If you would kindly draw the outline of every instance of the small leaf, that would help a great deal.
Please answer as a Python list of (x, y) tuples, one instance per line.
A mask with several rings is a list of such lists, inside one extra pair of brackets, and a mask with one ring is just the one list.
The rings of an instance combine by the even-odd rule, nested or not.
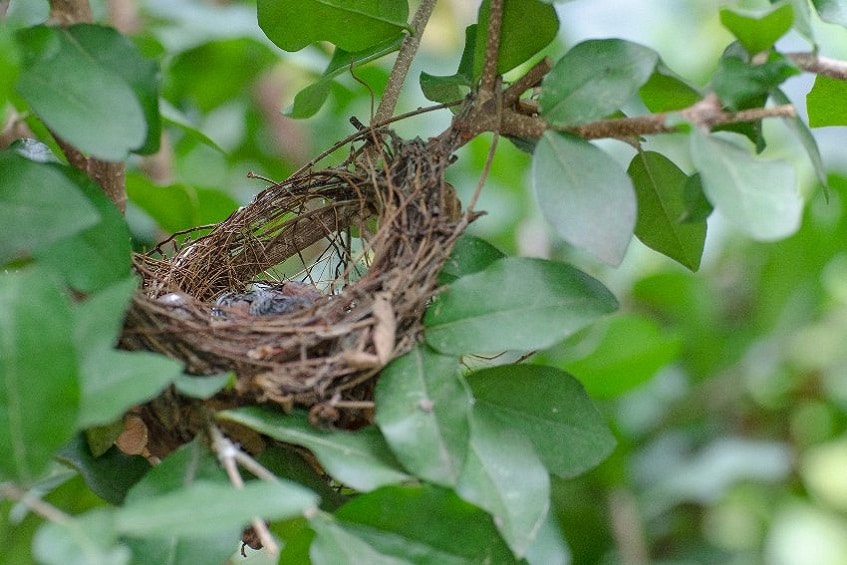
[(814, 128), (828, 126), (847, 125), (847, 107), (842, 102), (847, 96), (847, 82), (818, 74), (813, 86), (806, 98), (807, 111), (809, 118), (809, 125)]
[(758, 10), (748, 10), (726, 7), (720, 9), (720, 22), (735, 35), (748, 52), (753, 55), (771, 48), (777, 40), (790, 30), (794, 21), (794, 11), (792, 5), (785, 3)]
[(765, 161), (754, 157), (743, 149), (723, 139), (694, 130), (691, 136), (691, 157), (700, 172), (706, 195), (719, 211), (739, 229), (755, 239), (765, 241), (781, 239), (794, 233), (800, 225), (803, 203), (798, 193), (797, 183), (793, 168), (785, 161), (777, 160)]
[(198, 140), (202, 143), (222, 153), (226, 153), (217, 143), (197, 128), (189, 119), (189, 118), (165, 99), (160, 99), (160, 106), (162, 119), (169, 124), (177, 127), (184, 133)]
[(198, 376), (190, 375), (183, 373), (175, 379), (173, 384), (178, 392), (183, 395), (195, 398), (204, 399), (208, 399), (225, 388), (230, 382), (234, 382), (235, 378), (233, 373), (223, 373), (215, 375)]
[(439, 284), (448, 284), (463, 276), (483, 270), (495, 261), (505, 257), (504, 253), (483, 239), (465, 234), (457, 239), (452, 250), (439, 275)]
[[(79, 150), (101, 159), (115, 161), (124, 159), (129, 151), (142, 148), (146, 142), (148, 130), (143, 107), (132, 88), (115, 69), (104, 67), (98, 60), (98, 55), (86, 49), (68, 29), (38, 26), (18, 32), (19, 45), (24, 53), (22, 69), (17, 85), (18, 92), (47, 126)], [(99, 45), (99, 49), (109, 49), (108, 45)]]
[(535, 150), (532, 166), (532, 180), (543, 214), (559, 236), (576, 247), (586, 250), (610, 265), (618, 265), (622, 260), (633, 234), (636, 221), (636, 198), (631, 181), (619, 164), (607, 154), (590, 143), (575, 136), (548, 131), (540, 139)]
[(680, 349), (680, 339), (663, 331), (652, 319), (633, 314), (612, 317), (604, 327), (598, 328), (601, 332), (599, 340), (588, 355), (564, 362), (562, 366), (582, 383), (592, 398), (610, 398), (624, 393), (652, 378), (659, 370), (676, 358)]
[(510, 257), (497, 261), (485, 270), (459, 279), (440, 295), (426, 313), (424, 320), (426, 341), (434, 348), (443, 353), (461, 355), (472, 353), (491, 353), (509, 350), (531, 350), (550, 346), (617, 308), (617, 302), (612, 294), (595, 279), (566, 264), (530, 258)]
[(460, 381), (458, 359), (442, 356), (421, 345), (405, 355), (395, 360), (382, 371), (375, 393), (376, 411), (375, 420), (392, 450), (404, 467), (419, 477), (436, 484), (453, 485), (459, 476), (466, 452), (468, 437), (468, 415), (470, 408), (470, 397)]
[(375, 427), (362, 428), (354, 432), (324, 432), (311, 427), (306, 418), (299, 414), (286, 415), (253, 407), (219, 412), (216, 417), (240, 423), (254, 430), (278, 440), (302, 446), (311, 450), (327, 472), (337, 480), (353, 488), (363, 491), (368, 491), (383, 485), (395, 483), (408, 479), (407, 475), (400, 469), (388, 446)]
[(460, 100), (470, 92), (471, 83), (468, 77), (458, 74), (447, 76), (437, 76), (422, 72), (419, 79), (422, 92), (427, 99), (439, 103), (446, 103)]
[(720, 60), (718, 68), (712, 78), (712, 86), (723, 104), (731, 110), (737, 110), (763, 106), (768, 94), (790, 77), (799, 74), (799, 69), (791, 62), (779, 53), (772, 53), (765, 63), (753, 65), (733, 55), (725, 56)]
[(659, 61), (654, 72), (647, 81), (638, 90), (640, 97), (650, 112), (657, 113), (666, 112), (683, 109), (692, 105), (702, 98), (701, 93), (693, 86), (689, 84)]
[(160, 496), (129, 501), (115, 513), (116, 529), (124, 535), (132, 537), (165, 536), (197, 536), (244, 525), (258, 515), (270, 520), (275, 520), (295, 517), (316, 506), (317, 498), (314, 494), (298, 485), (280, 479), (275, 482), (249, 482), (240, 490), (231, 485), (214, 482), (198, 481), (186, 487)]
[(1, 151), (0, 156), (0, 170), (4, 171), (0, 179), (0, 223), (3, 227), (3, 236), (0, 240), (0, 265), (18, 257), (29, 254), (95, 225), (102, 219), (96, 207), (82, 194), (81, 190), (60, 165), (37, 163), (26, 159), (11, 151)]
[(0, 404), (0, 477), (26, 483), (38, 477), (58, 449), (73, 437), (79, 399), (76, 364), (71, 332), (73, 326), (68, 299), (49, 271), (38, 268), (0, 274)]
[(495, 524), (516, 557), (523, 557), (535, 541), (549, 511), (550, 478), (530, 444), (513, 429), (511, 425), (500, 420), (481, 405), (473, 410), (471, 442), (466, 463), (456, 490), (462, 498), (477, 505), (493, 515)]
[(812, 0), (812, 3), (823, 21), (847, 27), (847, 3), (843, 0)]
[[(496, 530), (490, 516), (478, 508), (459, 498), (453, 491), (425, 484), (419, 485), (385, 487), (356, 497), (340, 508), (335, 515), (345, 530), (356, 535), (384, 554), (400, 557), (416, 556), (415, 563), (466, 565), (485, 563), (515, 563), (516, 561)], [(457, 536), (459, 530), (463, 535)]]
[[(552, 6), (538, 0), (504, 0), (501, 34), (497, 65), (497, 74), (504, 74), (530, 59), (555, 39), (559, 26), (558, 16)], [(474, 46), (473, 71), (472, 75), (475, 83), (481, 76), (484, 62), (485, 49), (488, 38), (488, 26), (490, 7), (490, 0), (483, 0), (479, 8)], [(531, 26), (526, 24), (532, 22)]]
[(633, 159), (629, 166), (628, 173), (633, 181), (638, 202), (638, 218), (635, 229), (636, 236), (649, 247), (674, 259), (693, 271), (698, 270), (706, 238), (706, 221), (695, 223), (684, 223), (685, 210), (684, 191), (688, 178), (674, 163), (659, 153), (648, 151), (640, 151)]
[(602, 118), (616, 111), (646, 83), (653, 73), (659, 61), (658, 55), (653, 50), (638, 44), (618, 39), (585, 41), (575, 46), (562, 57), (544, 79), (539, 103), (542, 115), (548, 123), (565, 126), (583, 123)]
[(297, 51), (317, 41), (328, 41), (347, 51), (360, 51), (396, 37), (405, 31), (408, 14), (408, 5), (406, 1), (379, 2), (374, 0), (351, 0), (343, 2), (336, 0), (288, 0), (284, 2), (273, 0), (258, 0), (258, 23), (270, 40), (285, 51)]
[(588, 397), (582, 385), (570, 375), (552, 367), (523, 365), (513, 365), (486, 369), (472, 373), (467, 378), (473, 392), (476, 407), (482, 407), (505, 427), (519, 432), (533, 443), (535, 450), (549, 471), (564, 478), (573, 477), (599, 464), (614, 448), (615, 440), (602, 417)]
[(328, 98), (331, 90), (332, 81), (322, 79), (298, 91), (291, 105), (283, 111), (283, 114), (291, 118), (298, 119), (303, 119), (311, 117), (317, 113), (324, 104)]
[[(816, 175), (824, 190), (825, 195), (828, 197), (828, 185), (827, 172), (821, 157), (815, 138), (806, 123), (798, 116), (794, 116), (786, 119), (786, 123), (796, 134), (807, 153)], [(775, 89), (771, 94), (772, 98), (776, 103), (785, 105), (791, 103), (787, 96), (779, 89)]]

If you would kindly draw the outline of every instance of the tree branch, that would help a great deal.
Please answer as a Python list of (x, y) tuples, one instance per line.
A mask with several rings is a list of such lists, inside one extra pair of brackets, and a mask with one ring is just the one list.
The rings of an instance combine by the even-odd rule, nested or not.
[(820, 56), (813, 53), (786, 53), (785, 56), (804, 71), (840, 80), (847, 80), (847, 62), (841, 61)]
[[(123, 214), (126, 208), (125, 167), (124, 162), (112, 162), (99, 160), (86, 156), (75, 147), (50, 130), (69, 162), (72, 166), (84, 172), (99, 185), (104, 193)], [(94, 20), (88, 0), (50, 0), (50, 20), (60, 26), (65, 27), (78, 23), (88, 23)]]
[(411, 22), (412, 33), (405, 38), (398, 53), (397, 58), (393, 67), (383, 96), (373, 118), (374, 125), (383, 122), (391, 118), (397, 103), (403, 83), (419, 46), (421, 37), (434, 8), (436, 0), (422, 0)]
[(497, 74), (497, 64), (499, 53), (504, 0), (491, 0), (489, 6), (488, 31), (487, 41), (484, 54), (484, 62), (480, 84), (480, 92), (493, 93), (495, 86)]

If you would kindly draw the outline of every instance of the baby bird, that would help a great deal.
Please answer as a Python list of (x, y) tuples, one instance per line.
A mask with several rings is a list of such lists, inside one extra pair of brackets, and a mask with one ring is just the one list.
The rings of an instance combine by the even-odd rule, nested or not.
[[(281, 284), (255, 283), (244, 293), (237, 293), (229, 292), (222, 295), (216, 300), (216, 305), (243, 314), (248, 314), (252, 316), (267, 316), (287, 314), (299, 309), (313, 305), (323, 295), (313, 286), (297, 282), (286, 282)], [(226, 316), (225, 312), (218, 308), (213, 308), (213, 315)]]

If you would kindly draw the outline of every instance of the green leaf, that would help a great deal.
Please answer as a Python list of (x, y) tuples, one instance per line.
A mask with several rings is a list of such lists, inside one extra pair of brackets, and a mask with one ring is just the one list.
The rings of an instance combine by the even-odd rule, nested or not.
[(131, 277), (92, 296), (75, 307), (74, 335), (80, 366), (82, 394), (79, 425), (83, 427), (108, 423), (118, 418), (129, 408), (154, 397), (183, 371), (181, 364), (164, 356), (146, 352), (130, 352), (113, 350), (123, 323), (124, 314), (137, 284), (136, 278)]
[(291, 0), (284, 2), (273, 0), (258, 0), (258, 23), (270, 40), (283, 50), (295, 52), (317, 41), (328, 41), (347, 51), (359, 51), (396, 37), (405, 31), (408, 14), (408, 3), (404, 0), (385, 2), (374, 0)]
[(117, 535), (114, 524), (114, 514), (108, 509), (95, 509), (70, 520), (61, 522), (46, 522), (38, 531), (33, 542), (33, 553), (40, 563), (51, 565), (124, 565), (130, 563), (131, 553), (125, 545), (117, 543)]
[(700, 172), (706, 195), (716, 208), (740, 230), (755, 239), (764, 241), (780, 239), (793, 234), (800, 225), (803, 203), (798, 193), (797, 183), (793, 168), (785, 161), (777, 160), (765, 161), (756, 158), (740, 147), (723, 139), (694, 130), (691, 136), (691, 154), (693, 162)]
[(759, 10), (746, 10), (737, 8), (723, 7), (720, 11), (720, 21), (741, 43), (750, 54), (755, 54), (770, 49), (778, 39), (790, 30), (794, 21), (794, 11), (792, 5), (787, 3), (783, 3)]
[(287, 415), (254, 407), (247, 407), (218, 413), (216, 417), (242, 424), (254, 430), (278, 440), (302, 446), (311, 450), (327, 472), (337, 480), (360, 491), (369, 491), (383, 485), (401, 482), (408, 479), (407, 475), (401, 470), (384, 439), (374, 427), (361, 428), (355, 432), (321, 431), (313, 428), (302, 414)]
[(122, 503), (129, 489), (135, 485), (151, 468), (150, 463), (142, 457), (126, 455), (113, 446), (103, 454), (96, 458), (92, 455), (87, 443), (83, 434), (77, 434), (58, 454), (57, 459), (78, 471), (93, 492), (111, 504), (118, 505)]
[(30, 161), (11, 151), (2, 151), (0, 155), (0, 170), (4, 171), (0, 179), (0, 224), (5, 232), (0, 240), (0, 264), (4, 264), (13, 259), (33, 252), (96, 225), (102, 219), (96, 208), (81, 192), (80, 187), (67, 175), (61, 166)]
[(234, 373), (223, 373), (216, 375), (195, 376), (183, 373), (176, 378), (173, 384), (178, 392), (185, 396), (202, 399), (208, 399), (224, 389), (229, 383), (234, 382), (235, 378)]
[(79, 395), (75, 356), (72, 339), (72, 323), (69, 300), (49, 272), (38, 268), (0, 274), (0, 402), (0, 477), (25, 482), (33, 480), (41, 474), (57, 450), (69, 441), (75, 432)]
[(313, 493), (299, 486), (280, 479), (275, 482), (249, 482), (240, 490), (231, 485), (205, 481), (197, 481), (186, 487), (157, 497), (130, 500), (115, 513), (116, 530), (129, 537), (170, 536), (197, 536), (243, 526), (256, 516), (261, 516), (269, 520), (285, 519), (300, 515), (316, 506), (317, 498)]
[(590, 396), (594, 398), (608, 398), (618, 396), (651, 379), (658, 371), (676, 358), (679, 353), (681, 343), (679, 338), (665, 332), (651, 319), (640, 315), (631, 314), (612, 317), (598, 332), (590, 332), (589, 335), (599, 333), (597, 341), (588, 355), (563, 362), (563, 368), (577, 377), (584, 386)]
[(542, 116), (549, 124), (566, 126), (589, 122), (606, 116), (616, 111), (646, 83), (653, 73), (659, 61), (658, 55), (653, 50), (638, 44), (618, 39), (585, 41), (575, 46), (562, 57), (544, 79), (539, 103)]
[(812, 128), (841, 125), (847, 125), (847, 107), (842, 102), (847, 96), (847, 82), (820, 74), (816, 76), (814, 84), (811, 90), (807, 95), (806, 102), (809, 124)]
[(823, 21), (847, 27), (847, 3), (843, 0), (812, 0), (812, 3)]
[[(815, 138), (803, 119), (796, 115), (786, 119), (786, 123), (796, 134), (807, 153), (816, 175), (824, 189), (825, 195), (828, 195), (829, 186), (828, 185), (827, 172), (821, 157)], [(779, 89), (775, 89), (771, 94), (774, 101), (779, 104), (785, 105), (791, 103), (787, 96)]]
[(456, 241), (452, 250), (439, 275), (439, 284), (446, 284), (450, 283), (461, 277), (481, 271), (495, 261), (505, 257), (504, 253), (483, 239), (463, 233)]
[(545, 218), (561, 238), (575, 246), (589, 252), (610, 265), (618, 265), (622, 260), (632, 236), (636, 221), (636, 198), (631, 181), (619, 164), (607, 154), (588, 142), (572, 135), (548, 131), (540, 139), (535, 150), (532, 166), (532, 182)]
[(530, 443), (515, 430), (513, 424), (505, 423), (484, 407), (476, 406), (472, 414), (471, 442), (466, 463), (456, 490), (462, 498), (484, 509), (493, 515), (495, 525), (517, 558), (524, 556), (535, 540), (546, 519), (549, 510), (550, 478)]
[(705, 195), (700, 174), (698, 173), (693, 175), (689, 176), (683, 188), (683, 195), (684, 211), (682, 217), (682, 222), (693, 223), (705, 222), (712, 213), (714, 208)]
[(50, 266), (64, 277), (66, 284), (81, 292), (92, 293), (126, 278), (130, 274), (131, 264), (131, 245), (129, 229), (122, 215), (111, 201), (103, 194), (102, 190), (83, 173), (75, 170), (65, 169), (64, 174), (76, 182), (77, 186), (96, 209), (100, 216), (100, 222), (80, 232), (38, 250), (34, 254), (36, 259), (42, 264)]
[(335, 512), (339, 525), (385, 555), (408, 558), (419, 564), (450, 565), (489, 563), (512, 563), (516, 561), (498, 533), (489, 515), (459, 498), (453, 491), (425, 484), (421, 485), (385, 487), (356, 497)]
[(182, 132), (208, 146), (222, 153), (226, 153), (217, 143), (197, 128), (189, 119), (185, 114), (164, 99), (160, 99), (160, 104), (161, 114), (164, 121), (169, 124), (179, 128)]
[[(501, 28), (501, 39), (498, 53), (497, 74), (504, 74), (530, 59), (555, 39), (559, 28), (558, 16), (552, 6), (538, 0), (504, 0)], [(474, 84), (481, 76), (484, 63), (484, 56), (488, 36), (490, 4), (489, 0), (483, 0), (479, 8), (474, 46), (473, 71), (472, 75)]]
[(689, 84), (659, 61), (655, 70), (647, 81), (638, 90), (640, 97), (650, 112), (657, 113), (666, 112), (683, 109), (692, 105), (703, 97), (698, 89)]
[(565, 478), (576, 476), (594, 467), (610, 454), (615, 445), (615, 440), (602, 417), (592, 403), (581, 384), (570, 375), (552, 367), (524, 365), (512, 365), (486, 369), (469, 374), (467, 378), (475, 399), (475, 407), (480, 407), (499, 421), (501, 426), (518, 432), (533, 443), (536, 452), (550, 472)]
[(554, 344), (617, 308), (617, 302), (612, 294), (595, 279), (566, 264), (538, 259), (509, 257), (495, 262), (485, 270), (459, 279), (438, 297), (426, 313), (424, 320), (426, 341), (435, 349), (445, 354), (492, 353), (508, 350), (529, 350), (543, 348)]
[(627, 171), (633, 181), (638, 203), (638, 216), (634, 234), (649, 247), (674, 259), (693, 271), (698, 270), (704, 247), (707, 227), (705, 221), (694, 223), (684, 221), (685, 211), (684, 190), (689, 178), (674, 163), (659, 153), (648, 151), (640, 151), (633, 159)]
[(330, 521), (321, 515), (309, 521), (316, 534), (309, 551), (310, 562), (314, 565), (353, 565), (364, 563), (371, 565), (411, 565), (411, 562), (399, 557), (394, 557), (383, 554), (355, 535), (347, 531), (340, 525)]
[(797, 32), (816, 47), (815, 42), (814, 32), (812, 28), (811, 17), (811, 9), (808, 0), (788, 0), (788, 3), (793, 7), (794, 19), (793, 27)]
[[(24, 55), (22, 69), (16, 89), (45, 124), (53, 131), (79, 150), (100, 159), (117, 161), (125, 158), (128, 152), (142, 148), (149, 137), (144, 108), (132, 88), (117, 69), (105, 67), (98, 61), (98, 53), (87, 50), (68, 29), (38, 26), (22, 30), (16, 38)], [(114, 41), (96, 45), (98, 51), (118, 48)], [(116, 41), (125, 41), (116, 31), (110, 35)]]
[(779, 53), (771, 53), (768, 59), (765, 63), (753, 65), (733, 55), (725, 56), (720, 60), (718, 68), (712, 78), (712, 86), (719, 97), (724, 106), (734, 111), (754, 107), (762, 107), (768, 94), (790, 77), (799, 74), (799, 69), (791, 62)]
[(295, 96), (291, 106), (282, 111), (286, 116), (296, 119), (304, 119), (312, 116), (317, 113), (327, 100), (331, 91), (332, 81), (322, 79), (300, 90)]
[(383, 369), (375, 391), (376, 412), (375, 421), (396, 457), (405, 468), (417, 476), (432, 483), (450, 486), (454, 485), (461, 471), (466, 452), (469, 433), (468, 422), (471, 400), (459, 376), (459, 364), (456, 358), (439, 355), (421, 344)]
[(159, 71), (158, 65), (153, 61), (144, 57), (130, 40), (112, 28), (86, 24), (80, 24), (68, 27), (68, 32), (74, 41), (102, 67), (120, 77), (133, 91), (141, 106), (147, 128), (146, 137), (142, 146), (134, 148), (134, 152), (141, 154), (151, 154), (158, 151), (161, 138), (161, 120), (158, 101), (159, 87), (158, 81)]
[(216, 482), (223, 486), (229, 485), (228, 478), (215, 457), (201, 439), (197, 438), (181, 446), (169, 454), (162, 462), (151, 469), (141, 481), (131, 488), (126, 498), (127, 503), (141, 502), (167, 494), (177, 492), (200, 481), (207, 484)]
[(458, 74), (447, 76), (437, 76), (422, 72), (420, 75), (420, 84), (422, 92), (427, 99), (439, 103), (448, 103), (460, 100), (469, 93), (471, 87), (471, 83), (468, 77)]

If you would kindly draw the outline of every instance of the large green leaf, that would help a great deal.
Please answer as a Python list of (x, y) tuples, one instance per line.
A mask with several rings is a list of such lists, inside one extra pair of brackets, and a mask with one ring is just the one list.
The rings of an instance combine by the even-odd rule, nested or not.
[(822, 75), (816, 75), (814, 84), (806, 98), (806, 105), (809, 118), (809, 125), (813, 128), (817, 127), (847, 125), (847, 105), (842, 103), (847, 97), (847, 82)]
[(471, 400), (459, 376), (459, 364), (457, 358), (438, 355), (423, 344), (395, 360), (382, 371), (375, 393), (376, 410), (375, 421), (395, 455), (405, 468), (420, 478), (437, 484), (454, 485), (460, 473), (466, 453), (469, 433), (468, 422)]
[[(508, 72), (535, 55), (555, 39), (559, 26), (558, 15), (553, 7), (538, 0), (504, 0), (501, 34), (496, 73), (501, 74)], [(489, 0), (484, 0), (479, 7), (477, 33), (474, 43), (473, 74), (473, 83), (481, 77), (484, 62), (484, 57), (488, 36), (490, 4)]]
[(344, 529), (356, 535), (384, 554), (410, 559), (416, 564), (447, 565), (468, 565), (482, 563), (512, 563), (516, 561), (498, 533), (489, 515), (459, 498), (453, 491), (424, 484), (420, 485), (386, 487), (358, 496), (340, 508), (335, 515)]
[(129, 500), (115, 514), (116, 530), (129, 537), (170, 536), (197, 536), (245, 526), (253, 517), (260, 516), (272, 520), (294, 517), (316, 508), (317, 498), (313, 493), (299, 486), (280, 479), (275, 482), (249, 482), (240, 490), (231, 485), (205, 481), (197, 481), (188, 486), (166, 494), (151, 498)]
[(322, 516), (318, 516), (310, 521), (310, 525), (315, 532), (315, 537), (309, 551), (309, 562), (314, 565), (353, 565), (366, 563), (370, 565), (412, 565), (412, 562), (402, 558), (383, 554), (363, 540), (336, 523)]
[(674, 259), (694, 271), (698, 270), (706, 238), (706, 221), (685, 222), (685, 188), (688, 178), (674, 163), (661, 154), (650, 151), (640, 151), (631, 161), (628, 172), (633, 181), (638, 203), (638, 217), (635, 229), (635, 235), (648, 246)]
[(79, 399), (75, 353), (72, 340), (72, 320), (68, 298), (59, 287), (51, 272), (39, 268), (0, 274), (0, 394), (0, 477), (25, 482), (31, 481), (40, 475), (58, 449), (73, 437)]
[(516, 557), (523, 557), (535, 541), (539, 532), (547, 517), (549, 508), (550, 478), (530, 443), (515, 430), (513, 425), (502, 421), (485, 407), (475, 406), (471, 419), (472, 425), (471, 443), (464, 469), (456, 490), (462, 498), (477, 505), (493, 515), (495, 524)]
[(0, 264), (4, 264), (14, 258), (32, 253), (56, 242), (96, 225), (102, 219), (96, 207), (82, 194), (80, 188), (61, 166), (30, 161), (12, 151), (2, 151), (0, 157), (0, 223), (3, 227), (3, 236), (0, 240)]
[(823, 21), (840, 25), (847, 27), (847, 2), (844, 0), (812, 0), (812, 3)]
[(535, 150), (532, 165), (532, 180), (543, 214), (559, 236), (574, 245), (591, 253), (608, 264), (616, 265), (621, 262), (632, 237), (636, 221), (636, 199), (632, 183), (620, 165), (607, 154), (590, 143), (572, 135), (547, 131), (539, 140)]
[(258, 24), (270, 40), (285, 51), (297, 51), (317, 41), (328, 41), (347, 51), (360, 51), (400, 35), (405, 28), (408, 15), (408, 4), (406, 0), (386, 2), (378, 0), (289, 0), (282, 2), (275, 0), (258, 0)]
[(100, 214), (100, 222), (80, 232), (37, 250), (34, 255), (40, 263), (48, 265), (63, 276), (67, 284), (78, 291), (91, 293), (124, 279), (129, 276), (131, 265), (131, 240), (129, 230), (123, 216), (109, 199), (103, 194), (102, 190), (81, 171), (65, 169), (64, 174), (74, 182)]
[(759, 10), (746, 10), (738, 8), (726, 7), (720, 9), (720, 19), (722, 24), (732, 32), (750, 54), (756, 54), (771, 48), (777, 40), (791, 29), (794, 19), (794, 11), (792, 5), (787, 3), (781, 3)]
[(795, 65), (782, 55), (778, 53), (771, 53), (766, 62), (759, 64), (752, 64), (730, 52), (721, 58), (718, 68), (712, 78), (712, 86), (724, 106), (732, 110), (737, 110), (763, 106), (768, 94), (790, 77), (799, 74), (799, 70)]
[(588, 333), (587, 341), (600, 333), (589, 354), (564, 361), (561, 365), (579, 380), (592, 398), (608, 398), (622, 394), (652, 378), (658, 371), (676, 358), (679, 353), (681, 343), (679, 337), (665, 332), (651, 319), (640, 315), (630, 314), (611, 317), (606, 324), (599, 324)]
[[(102, 51), (115, 50), (126, 53), (125, 39), (114, 30), (84, 46), (70, 29), (38, 26), (18, 32), (18, 42), (24, 54), (22, 69), (17, 85), (17, 91), (50, 129), (82, 152), (104, 160), (123, 160), (131, 150), (141, 150), (148, 142), (148, 127), (144, 106), (118, 66), (120, 61), (104, 60), (112, 66), (106, 68), (101, 61)], [(152, 104), (145, 97), (145, 104)]]
[(181, 374), (182, 368), (181, 364), (169, 358), (152, 353), (118, 351), (113, 348), (123, 324), (124, 314), (137, 284), (136, 278), (131, 277), (90, 297), (75, 307), (74, 337), (80, 362), (81, 386), (82, 390), (80, 416), (80, 427), (109, 423), (118, 418), (129, 408), (152, 398)]
[(552, 367), (525, 365), (513, 365), (486, 369), (472, 373), (467, 377), (475, 399), (475, 407), (479, 407), (498, 420), (503, 429), (513, 429), (532, 442), (536, 452), (550, 472), (563, 477), (572, 477), (594, 467), (609, 455), (615, 445), (615, 440), (602, 417), (589, 399), (582, 385), (570, 375)]
[(648, 80), (639, 89), (639, 95), (647, 108), (654, 113), (666, 112), (683, 109), (692, 105), (703, 97), (698, 90), (659, 61), (654, 71)]
[(739, 229), (755, 239), (766, 241), (787, 237), (796, 231), (800, 224), (803, 203), (798, 193), (797, 181), (793, 168), (787, 162), (779, 160), (764, 161), (756, 158), (742, 148), (724, 139), (695, 130), (691, 136), (691, 157), (700, 173), (706, 195), (716, 208)]
[(383, 485), (401, 482), (409, 478), (400, 468), (384, 439), (374, 427), (361, 428), (355, 432), (323, 431), (313, 428), (302, 414), (284, 414), (255, 407), (247, 407), (218, 413), (217, 418), (237, 422), (275, 439), (309, 448), (327, 472), (337, 480), (360, 491), (369, 491)]
[(658, 55), (653, 50), (638, 44), (618, 39), (587, 40), (575, 46), (560, 59), (543, 81), (542, 93), (539, 102), (542, 116), (547, 122), (557, 125), (574, 125), (602, 118), (616, 111), (648, 81), (659, 61)]
[[(816, 141), (806, 122), (797, 115), (786, 119), (786, 123), (795, 133), (804, 147), (818, 179), (823, 187), (826, 195), (828, 193), (828, 185), (827, 172), (821, 157)], [(776, 103), (784, 105), (791, 104), (790, 100), (780, 89), (776, 89), (770, 94)], [(810, 123), (812, 118), (810, 113), (809, 117)], [(807, 103), (810, 102), (807, 95)]]
[(508, 350), (530, 350), (550, 346), (617, 308), (617, 302), (612, 294), (595, 279), (566, 264), (538, 259), (510, 257), (495, 262), (485, 270), (459, 279), (437, 298), (424, 317), (426, 341), (438, 351), (449, 354), (492, 353)]

